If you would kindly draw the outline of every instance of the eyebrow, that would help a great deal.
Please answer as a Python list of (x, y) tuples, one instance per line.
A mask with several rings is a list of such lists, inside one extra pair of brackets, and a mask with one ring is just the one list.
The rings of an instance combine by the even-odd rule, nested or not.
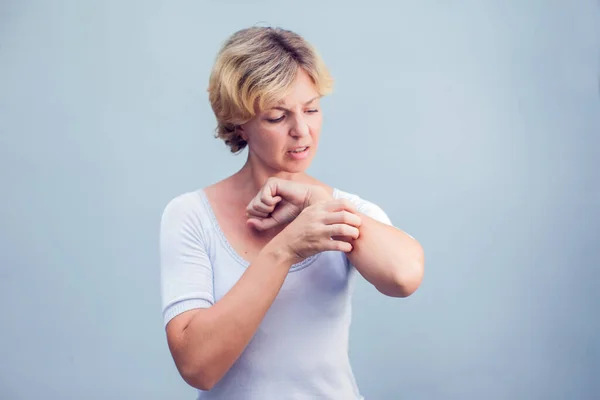
[[(285, 111), (289, 111), (288, 109), (284, 107), (281, 101), (275, 106), (271, 108), (274, 109)], [(321, 97), (322, 96), (317, 96), (304, 103), (304, 106), (306, 106), (313, 102)]]

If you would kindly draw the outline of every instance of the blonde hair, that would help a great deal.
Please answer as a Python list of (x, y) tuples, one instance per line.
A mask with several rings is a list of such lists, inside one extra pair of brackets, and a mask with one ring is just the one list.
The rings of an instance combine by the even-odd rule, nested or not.
[(247, 144), (237, 131), (237, 126), (247, 122), (260, 111), (282, 99), (295, 79), (301, 67), (312, 79), (321, 97), (332, 92), (333, 81), (321, 57), (311, 45), (296, 33), (279, 28), (263, 27), (251, 27), (234, 33), (224, 44), (220, 50), (210, 76), (208, 92), (210, 103), (217, 120), (217, 125), (215, 137), (223, 139), (233, 153), (241, 151)]

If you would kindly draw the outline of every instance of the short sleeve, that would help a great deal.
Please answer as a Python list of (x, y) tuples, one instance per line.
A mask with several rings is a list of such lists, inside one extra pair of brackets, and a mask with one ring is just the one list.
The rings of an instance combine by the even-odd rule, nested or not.
[[(392, 222), (388, 216), (381, 207), (375, 204), (361, 199), (358, 206), (358, 210), (364, 214), (380, 222), (388, 225), (393, 226)], [(415, 238), (406, 232), (402, 231), (411, 238), (413, 239)]]
[[(351, 201), (356, 207), (358, 211), (371, 218), (382, 223), (392, 226), (394, 226), (390, 218), (386, 212), (378, 205), (370, 201), (364, 199), (354, 194), (335, 189), (334, 192), (334, 196), (337, 198), (344, 198)], [(410, 237), (414, 239), (412, 236), (405, 232), (403, 232)]]
[(353, 203), (357, 210), (358, 211), (380, 222), (388, 225), (392, 225), (391, 220), (381, 207), (354, 194), (343, 191), (336, 188), (334, 191), (334, 197), (346, 199)]
[(210, 307), (214, 304), (213, 287), (213, 272), (204, 239), (202, 235), (199, 199), (192, 193), (187, 193), (179, 196), (170, 201), (165, 208), (162, 215), (160, 227), (160, 275), (163, 319), (165, 327), (171, 319), (184, 312), (193, 309)]
[(360, 199), (358, 202), (357, 207), (358, 211), (371, 218), (375, 220), (388, 225), (393, 225), (388, 215), (384, 211), (381, 207), (373, 203)]

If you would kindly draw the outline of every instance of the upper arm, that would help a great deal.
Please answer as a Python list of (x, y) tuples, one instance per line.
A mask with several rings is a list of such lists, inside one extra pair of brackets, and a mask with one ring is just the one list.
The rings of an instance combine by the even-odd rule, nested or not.
[(387, 225), (393, 225), (389, 217), (385, 211), (381, 207), (374, 203), (366, 200), (358, 196), (358, 195), (336, 190), (338, 197), (345, 199), (349, 201), (355, 206), (357, 211), (379, 222), (383, 223)]
[(214, 305), (213, 288), (213, 273), (205, 242), (202, 233), (200, 217), (198, 213), (199, 206), (196, 198), (191, 194), (185, 194), (177, 197), (169, 202), (163, 211), (160, 228), (160, 274), (163, 320), (165, 327), (169, 327), (168, 332), (183, 330), (193, 315), (192, 310), (204, 309)]
[(379, 206), (375, 204), (361, 199), (357, 205), (357, 210), (361, 213), (379, 222), (383, 223), (387, 225), (393, 225), (390, 218), (384, 210)]
[[(358, 198), (356, 201), (357, 210), (361, 213), (379, 222), (390, 226), (394, 226), (390, 218), (386, 212), (378, 205), (366, 200)], [(414, 237), (404, 231), (401, 231), (412, 239), (414, 239)]]

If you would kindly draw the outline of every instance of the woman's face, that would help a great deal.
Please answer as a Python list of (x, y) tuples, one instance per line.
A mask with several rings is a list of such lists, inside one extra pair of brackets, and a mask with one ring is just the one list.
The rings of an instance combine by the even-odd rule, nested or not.
[(260, 113), (247, 123), (241, 126), (241, 131), (248, 143), (250, 158), (264, 164), (273, 170), (291, 173), (303, 172), (310, 164), (315, 154), (317, 147), (322, 124), (322, 118), (320, 106), (320, 97), (310, 77), (304, 70), (300, 70), (296, 79), (290, 91), (277, 105)]

